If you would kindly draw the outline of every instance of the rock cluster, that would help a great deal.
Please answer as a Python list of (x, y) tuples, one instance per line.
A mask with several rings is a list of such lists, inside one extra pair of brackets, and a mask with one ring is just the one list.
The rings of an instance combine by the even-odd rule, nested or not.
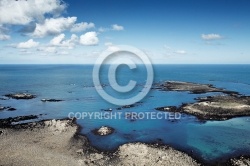
[(6, 94), (5, 97), (7, 97), (15, 99), (32, 99), (36, 97), (35, 95), (27, 93), (17, 93), (15, 94)]

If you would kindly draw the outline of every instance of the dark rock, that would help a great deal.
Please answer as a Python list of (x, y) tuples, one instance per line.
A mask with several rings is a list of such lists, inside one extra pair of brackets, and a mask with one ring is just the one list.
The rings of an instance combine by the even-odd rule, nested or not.
[(113, 108), (103, 109), (100, 110), (104, 111), (113, 111), (115, 109), (116, 110), (120, 110), (134, 107), (140, 105), (141, 105), (142, 102), (137, 102), (136, 104), (126, 105), (116, 108), (112, 109)]
[(102, 111), (106, 111), (110, 112), (114, 109), (110, 108), (108, 109), (101, 109)]
[(7, 107), (0, 106), (0, 111), (7, 109)]
[(133, 104), (131, 105), (125, 105), (121, 107), (123, 108), (131, 108), (136, 106)]
[(32, 99), (36, 97), (36, 96), (31, 94), (25, 93), (18, 93), (14, 94), (6, 94), (5, 97), (13, 98), (14, 99)]
[(7, 111), (15, 111), (16, 109), (11, 107), (7, 109), (9, 110)]
[(45, 102), (59, 102), (64, 100), (54, 99), (43, 99), (40, 101)]
[(11, 117), (4, 119), (0, 119), (0, 128), (5, 127), (11, 127), (13, 122), (18, 122), (27, 120), (36, 119), (39, 117), (36, 115), (29, 115), (27, 116), (21, 116), (15, 117)]
[(125, 105), (121, 107), (116, 108), (116, 110), (120, 110), (128, 108), (131, 108), (137, 106), (134, 104), (130, 104), (132, 105)]

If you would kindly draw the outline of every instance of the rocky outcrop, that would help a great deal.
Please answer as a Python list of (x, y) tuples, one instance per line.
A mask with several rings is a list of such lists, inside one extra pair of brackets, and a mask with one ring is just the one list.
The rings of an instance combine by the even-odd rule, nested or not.
[(36, 115), (29, 115), (25, 116), (11, 117), (4, 119), (0, 119), (0, 125), (1, 129), (3, 127), (14, 127), (12, 124), (12, 123), (17, 122), (25, 121), (26, 120), (36, 119), (39, 117)]
[(6, 110), (9, 111), (15, 111), (17, 109), (12, 107), (7, 106), (9, 107), (0, 106), (0, 111)]
[(8, 108), (8, 111), (15, 111), (17, 109), (15, 108), (12, 107)]
[(13, 94), (6, 94), (5, 97), (16, 99), (32, 99), (36, 97), (35, 95), (27, 93), (17, 93)]
[(7, 109), (7, 107), (0, 106), (0, 111)]
[(114, 132), (114, 128), (106, 126), (103, 126), (98, 129), (95, 129), (91, 131), (96, 135), (104, 136), (112, 134)]
[(120, 146), (118, 150), (118, 154), (120, 161), (119, 165), (136, 165), (141, 166), (145, 165), (166, 166), (196, 166), (201, 165), (196, 161), (186, 154), (169, 147), (158, 147), (153, 145), (149, 145), (141, 143), (131, 143)]
[(229, 161), (229, 165), (236, 166), (249, 166), (250, 164), (250, 157), (246, 157), (240, 156), (242, 157), (232, 159)]
[(43, 99), (40, 101), (45, 102), (59, 102), (64, 100), (54, 99)]

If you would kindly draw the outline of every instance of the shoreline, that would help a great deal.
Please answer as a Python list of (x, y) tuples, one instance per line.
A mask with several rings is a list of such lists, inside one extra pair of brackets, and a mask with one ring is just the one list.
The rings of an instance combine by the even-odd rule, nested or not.
[[(70, 162), (71, 165), (101, 165), (105, 164), (112, 165), (142, 165), (150, 163), (156, 165), (165, 165), (167, 162), (169, 166), (182, 165), (216, 165), (220, 164), (235, 165), (242, 165), (242, 163), (250, 161), (250, 157), (237, 156), (224, 162), (216, 163), (207, 163), (197, 157), (194, 152), (190, 153), (186, 153), (175, 149), (168, 145), (159, 142), (145, 143), (136, 142), (123, 144), (113, 151), (104, 151), (96, 148), (91, 145), (89, 139), (84, 135), (80, 133), (82, 127), (76, 123), (76, 119), (72, 119), (64, 118), (66, 119), (54, 120), (43, 120), (36, 122), (32, 122), (12, 125), (8, 127), (0, 127), (0, 165), (30, 165), (32, 161), (38, 165), (49, 164), (58, 165), (66, 165)], [(52, 156), (54, 158), (48, 161)], [(30, 154), (33, 157), (29, 157)]]
[(42, 121), (17, 124), (6, 127), (0, 128), (0, 165), (30, 165), (35, 163), (35, 165), (111, 165), (129, 165), (133, 164), (138, 165), (143, 165), (150, 163), (157, 165), (179, 165), (191, 165), (195, 166), (199, 164), (187, 154), (166, 146), (157, 146), (141, 143), (129, 143), (119, 146), (118, 149), (113, 152), (103, 152), (91, 146), (87, 137), (79, 133), (81, 128), (74, 119), (65, 119), (57, 120), (43, 120)]

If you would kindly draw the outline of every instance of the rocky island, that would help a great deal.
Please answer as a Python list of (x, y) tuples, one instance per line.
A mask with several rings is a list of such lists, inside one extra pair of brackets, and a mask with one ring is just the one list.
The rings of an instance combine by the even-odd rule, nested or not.
[(238, 97), (234, 96), (212, 96), (214, 97), (198, 98), (198, 102), (190, 104), (185, 104), (181, 107), (181, 111), (194, 115), (200, 118), (200, 119), (211, 120), (224, 120), (240, 116), (250, 116), (250, 97), (248, 96), (242, 96)]
[(199, 98), (198, 97), (197, 102), (193, 103), (182, 104), (180, 107), (172, 106), (159, 107), (155, 109), (161, 111), (174, 112), (178, 112), (190, 114), (195, 116), (199, 119), (204, 120), (226, 120), (234, 117), (245, 116), (250, 116), (250, 97), (248, 96), (210, 96), (208, 97)]
[(226, 94), (222, 95), (210, 96), (205, 97), (197, 98), (197, 102), (193, 103), (188, 103), (182, 104), (180, 107), (172, 106), (159, 107), (155, 109), (161, 111), (174, 112), (180, 112), (190, 114), (195, 116), (202, 120), (224, 120), (229, 119), (234, 117), (245, 116), (250, 116), (250, 96), (243, 96), (236, 92), (217, 88), (210, 84), (201, 84), (185, 82), (173, 81), (168, 81), (158, 86), (163, 90), (174, 91), (189, 91), (193, 93), (221, 92)]
[(220, 92), (228, 94), (238, 94), (237, 92), (226, 90), (219, 88), (217, 88), (210, 84), (201, 84), (188, 82), (176, 81), (167, 81), (162, 84), (157, 84), (156, 86), (157, 88), (155, 89), (160, 89), (166, 91), (189, 91), (195, 94), (205, 93), (212, 92)]

